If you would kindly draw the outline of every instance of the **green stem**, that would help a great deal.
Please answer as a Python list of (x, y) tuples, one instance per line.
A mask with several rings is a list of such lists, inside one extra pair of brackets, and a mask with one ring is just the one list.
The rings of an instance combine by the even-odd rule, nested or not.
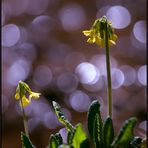
[(21, 103), (21, 107), (23, 115), (23, 118), (24, 128), (26, 135), (26, 137), (27, 135), (29, 139), (29, 133), (28, 129), (27, 120), (25, 113), (25, 111), (23, 105), (22, 97), (20, 97)]
[(105, 28), (105, 41), (106, 55), (106, 63), (107, 73), (107, 77), (108, 85), (107, 83), (108, 89), (108, 114), (111, 118), (112, 116), (112, 92), (111, 79), (110, 64), (109, 48), (109, 44), (108, 33), (108, 26), (107, 21), (106, 19)]

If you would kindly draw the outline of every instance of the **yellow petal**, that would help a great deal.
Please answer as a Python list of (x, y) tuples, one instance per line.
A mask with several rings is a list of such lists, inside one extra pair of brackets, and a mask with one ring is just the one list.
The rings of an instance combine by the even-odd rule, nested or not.
[(118, 37), (116, 36), (118, 35), (113, 34), (113, 37), (112, 35), (111, 40), (116, 41)]
[(102, 38), (101, 40), (101, 45), (100, 43), (101, 48), (104, 48), (105, 46), (105, 42)]
[(109, 40), (109, 45), (116, 45), (116, 44), (113, 40)]
[(91, 32), (91, 30), (85, 30), (87, 31), (83, 31), (83, 33), (85, 36), (89, 36)]
[(31, 100), (31, 98), (38, 99), (40, 97), (41, 93), (32, 92), (31, 90), (29, 97)]
[(101, 43), (101, 37), (100, 39), (97, 35), (96, 38), (96, 44), (100, 45)]
[[(24, 96), (22, 98), (23, 107), (25, 107), (29, 105), (30, 101)], [(22, 105), (20, 100), (20, 102), (21, 107)]]
[(96, 39), (95, 35), (92, 39), (93, 43), (97, 42), (96, 41)]
[(93, 38), (90, 38), (86, 41), (89, 43), (94, 43), (93, 40)]
[(96, 44), (97, 44), (102, 48), (104, 48), (104, 40), (97, 36), (96, 39)]
[(19, 93), (16, 93), (15, 95), (15, 99), (18, 100), (20, 99), (20, 97)]

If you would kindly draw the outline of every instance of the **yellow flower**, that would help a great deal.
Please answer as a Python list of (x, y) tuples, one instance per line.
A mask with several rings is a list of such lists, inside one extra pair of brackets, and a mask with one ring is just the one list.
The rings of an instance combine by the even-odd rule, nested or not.
[(31, 101), (29, 100), (24, 96), (22, 98), (22, 104), (20, 100), (20, 106), (24, 105), (22, 106), (24, 107), (28, 106)]
[(32, 92), (31, 90), (29, 97), (30, 99), (35, 98), (33, 99), (38, 99), (40, 97), (40, 93)]
[(108, 38), (108, 42), (109, 46), (117, 44), (114, 42), (117, 40), (117, 36), (114, 32), (114, 28), (113, 30), (111, 22), (107, 21), (106, 17), (104, 16), (101, 18), (96, 20), (92, 26), (90, 30), (87, 30), (83, 31), (83, 34), (88, 37), (89, 37), (87, 41), (89, 43), (95, 43), (102, 47), (103, 49), (105, 46), (105, 35), (106, 27), (107, 25)]
[[(37, 99), (39, 98), (41, 94), (36, 92), (33, 92), (30, 88), (25, 82), (21, 81), (20, 80), (16, 89), (15, 99), (18, 100), (20, 100), (20, 105), (24, 107), (28, 106), (31, 102), (31, 100), (32, 98)], [(29, 95), (29, 98), (25, 97), (28, 95)]]
[(19, 93), (16, 93), (15, 95), (15, 99), (18, 100), (19, 100), (20, 97)]

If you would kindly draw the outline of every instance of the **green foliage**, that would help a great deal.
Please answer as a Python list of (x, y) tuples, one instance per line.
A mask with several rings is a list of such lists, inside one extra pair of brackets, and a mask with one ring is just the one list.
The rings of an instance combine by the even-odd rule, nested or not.
[[(94, 145), (94, 148), (146, 148), (146, 142), (140, 138), (138, 137), (134, 137), (134, 128), (136, 124), (137, 120), (135, 117), (131, 117), (130, 119), (126, 120), (119, 132), (119, 133), (114, 139), (114, 131), (113, 122), (110, 116), (108, 116), (104, 122), (102, 120), (100, 110), (100, 104), (98, 100), (94, 100), (91, 104), (87, 115), (87, 120), (88, 131), (91, 139)], [(62, 137), (60, 133), (52, 134), (50, 135), (49, 142), (49, 148), (88, 148), (90, 147), (89, 138), (88, 140), (87, 135), (85, 132), (82, 127), (82, 124), (80, 123), (75, 126), (72, 125), (65, 117), (63, 112), (61, 112), (61, 108), (59, 104), (53, 101), (53, 104), (54, 110), (58, 118), (59, 122), (60, 122), (66, 127), (67, 131), (67, 144), (63, 143), (63, 141)], [(21, 136), (21, 137), (23, 148), (35, 148), (35, 147), (31, 142), (29, 138), (22, 131)], [(92, 145), (91, 148), (93, 147)]]
[(114, 140), (114, 132), (113, 123), (111, 117), (108, 116), (106, 120), (103, 123), (102, 121), (100, 111), (100, 105), (98, 101), (99, 100), (94, 100), (91, 104), (88, 113), (88, 129), (91, 140), (92, 139), (95, 146), (95, 148), (131, 148), (130, 143), (134, 136), (133, 131), (134, 133), (134, 128), (136, 124), (137, 120), (135, 117), (133, 117), (129, 119), (125, 122), (118, 135)]
[(130, 143), (131, 147), (132, 148), (141, 148), (142, 140), (140, 137), (134, 137)]
[(133, 131), (137, 121), (138, 120), (134, 117), (129, 118), (131, 119), (126, 120), (123, 126), (120, 130), (119, 134), (118, 135), (114, 140), (112, 144), (112, 146), (116, 148), (117, 147), (120, 145), (122, 145), (124, 147), (128, 147), (128, 146), (130, 142), (133, 138), (134, 136)]
[(68, 131), (67, 138), (67, 144), (71, 145), (72, 144), (72, 140), (74, 135), (74, 132)]
[(99, 119), (98, 114), (96, 114), (94, 122), (94, 125), (93, 132), (94, 130), (93, 134), (93, 138), (95, 146), (99, 148), (100, 147), (102, 146), (102, 140), (101, 129), (102, 131), (101, 125), (99, 121)]
[(63, 144), (63, 140), (61, 135), (59, 134), (61, 133), (56, 133), (55, 135), (56, 141), (57, 139), (58, 145), (59, 145)]
[(76, 129), (72, 140), (72, 146), (75, 148), (87, 148), (89, 146), (88, 143), (88, 139), (85, 132), (84, 131), (81, 124), (80, 123), (76, 125)]
[(64, 114), (61, 110), (61, 108), (59, 104), (57, 102), (53, 101), (52, 104), (53, 104), (54, 110), (58, 118), (59, 122), (61, 122), (69, 131), (74, 132), (75, 129), (69, 121), (65, 118)]
[(25, 133), (21, 132), (21, 138), (22, 144), (22, 148), (35, 148), (35, 147), (31, 142), (29, 138), (27, 137)]
[[(87, 117), (88, 122), (87, 120), (88, 131), (95, 148), (146, 148), (146, 142), (140, 138), (138, 137), (134, 137), (134, 128), (136, 124), (137, 120), (135, 117), (131, 117), (130, 119), (126, 120), (119, 132), (119, 133), (114, 139), (114, 131), (113, 122), (110, 116), (109, 115), (103, 123), (100, 112), (100, 104), (98, 100), (94, 100), (90, 105)], [(59, 104), (53, 101), (53, 105), (54, 109), (60, 123), (61, 122), (67, 129), (67, 144), (64, 144), (63, 141), (62, 136), (58, 133), (54, 134), (56, 135), (51, 134), (50, 136), (49, 143), (49, 148), (89, 148), (90, 146), (89, 141), (85, 132), (82, 127), (82, 124), (80, 123), (75, 126), (72, 125), (65, 117), (63, 112), (61, 112), (61, 108)], [(23, 148), (35, 148), (35, 147), (31, 142), (29, 138), (22, 131), (21, 135), (22, 145)]]
[(56, 135), (51, 134), (50, 136), (49, 143), (49, 148), (56, 148), (62, 144), (63, 144), (63, 140), (60, 134), (58, 133), (54, 134)]
[(52, 102), (54, 110), (58, 118), (59, 122), (63, 124), (66, 128), (68, 132), (67, 144), (68, 143), (70, 146), (72, 144), (72, 140), (75, 132), (75, 127), (65, 118), (64, 114), (61, 110), (61, 108), (59, 104), (56, 102), (54, 101)]
[[(52, 103), (54, 108), (54, 110), (58, 118), (59, 122), (61, 122), (67, 129), (68, 134), (67, 139), (67, 143), (70, 147), (71, 148), (88, 148), (89, 146), (89, 142), (86, 134), (83, 129), (81, 124), (80, 123), (75, 126), (77, 127), (75, 127), (65, 118), (64, 114), (61, 110), (61, 108), (59, 104), (57, 102), (53, 101)], [(66, 145), (61, 144), (60, 147), (66, 148), (68, 146)], [(56, 143), (56, 139), (54, 139), (55, 141), (55, 145)], [(56, 146), (55, 148), (57, 148)]]
[(93, 141), (93, 143), (94, 143), (96, 147), (101, 147), (102, 143), (102, 121), (100, 111), (100, 105), (98, 101), (96, 100), (94, 100), (91, 104), (88, 111), (87, 120), (88, 124), (87, 124), (90, 137)]
[(114, 135), (114, 131), (112, 119), (108, 116), (104, 123), (102, 132), (103, 140), (103, 144), (105, 148), (110, 148), (111, 146), (112, 141), (113, 143)]
[(56, 138), (52, 133), (50, 136), (49, 144), (49, 148), (57, 148), (58, 146), (58, 142)]

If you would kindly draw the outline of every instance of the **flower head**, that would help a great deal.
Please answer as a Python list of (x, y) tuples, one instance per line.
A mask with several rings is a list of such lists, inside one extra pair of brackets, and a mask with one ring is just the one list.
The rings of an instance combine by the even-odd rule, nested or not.
[(117, 44), (114, 42), (117, 40), (117, 36), (114, 32), (114, 28), (113, 30), (112, 25), (110, 21), (107, 21), (107, 19), (104, 15), (102, 18), (96, 20), (92, 26), (90, 30), (87, 30), (83, 31), (83, 34), (88, 37), (89, 37), (87, 41), (89, 43), (95, 43), (102, 47), (103, 49), (105, 46), (105, 32), (107, 28), (108, 36), (108, 40), (109, 46)]
[[(28, 106), (31, 102), (31, 100), (32, 98), (37, 99), (39, 98), (41, 94), (36, 92), (33, 92), (30, 88), (25, 82), (21, 81), (20, 80), (16, 89), (15, 99), (18, 100), (20, 100), (20, 105), (24, 107)], [(26, 96), (29, 95), (29, 97)]]

